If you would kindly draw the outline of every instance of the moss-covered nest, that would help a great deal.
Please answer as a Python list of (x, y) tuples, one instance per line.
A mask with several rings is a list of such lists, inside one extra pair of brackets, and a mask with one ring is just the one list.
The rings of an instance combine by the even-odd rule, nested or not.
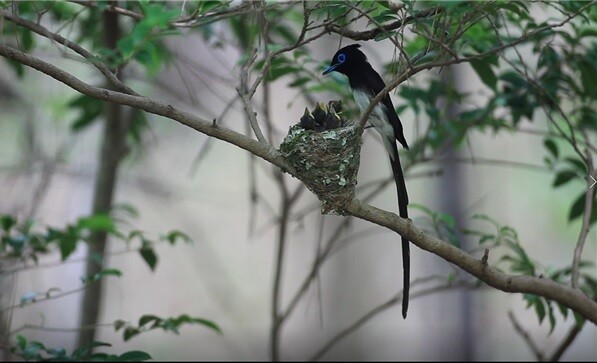
[(357, 126), (349, 124), (345, 126), (321, 132), (313, 130), (307, 130), (297, 124), (291, 127), (288, 134), (280, 146), (281, 152), (297, 171), (301, 179), (311, 191), (315, 193), (322, 202), (322, 213), (332, 213), (343, 214), (343, 206), (353, 198), (355, 189), (360, 161), (361, 137), (357, 133)]

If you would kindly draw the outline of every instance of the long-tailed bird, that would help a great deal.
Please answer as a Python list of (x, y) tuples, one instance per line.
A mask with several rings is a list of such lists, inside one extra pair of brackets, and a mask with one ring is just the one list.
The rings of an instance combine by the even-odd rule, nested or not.
[[(347, 76), (353, 93), (353, 97), (360, 110), (364, 113), (373, 98), (386, 86), (380, 75), (373, 69), (364, 53), (359, 50), (360, 44), (352, 44), (337, 51), (332, 60), (330, 66), (325, 69), (323, 75), (335, 71)], [(403, 133), (403, 127), (388, 94), (376, 105), (368, 120), (380, 134), (384, 145), (389, 155), (397, 190), (399, 214), (402, 218), (408, 218), (407, 206), (409, 202), (404, 177), (401, 166), (397, 146), (396, 139), (405, 149), (409, 148)], [(409, 300), (410, 268), (409, 241), (402, 236), (403, 272), (403, 284), (402, 317), (406, 318)]]

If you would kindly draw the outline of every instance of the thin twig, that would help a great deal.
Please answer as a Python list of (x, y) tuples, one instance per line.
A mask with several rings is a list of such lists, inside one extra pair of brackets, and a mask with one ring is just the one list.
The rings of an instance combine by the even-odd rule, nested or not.
[(9, 333), (10, 336), (14, 335), (26, 330), (30, 330), (52, 332), (63, 332), (61, 333), (79, 332), (85, 330), (91, 330), (102, 327), (113, 327), (115, 323), (105, 323), (101, 324), (96, 324), (86, 325), (74, 328), (49, 327), (42, 325), (28, 324), (24, 324), (18, 328), (14, 330)]
[(512, 311), (508, 311), (508, 316), (515, 330), (524, 340), (534, 354), (538, 361), (544, 361), (544, 354), (533, 340), (529, 333), (522, 327), (515, 317)]
[[(590, 222), (594, 200), (595, 191), (597, 190), (597, 187), (591, 187), (594, 183), (592, 179), (587, 176), (587, 185), (585, 193), (582, 224), (574, 252), (572, 267), (571, 286), (574, 288), (578, 288), (580, 264), (583, 248), (590, 229)], [(596, 171), (594, 168), (592, 154), (586, 149), (586, 158), (588, 170), (588, 175), (597, 177)]]
[[(402, 297), (402, 290), (399, 293), (384, 303), (374, 308), (350, 325), (339, 332), (324, 344), (316, 353), (312, 355), (309, 361), (316, 361), (322, 358), (324, 354), (328, 352), (332, 347), (382, 312), (396, 305), (401, 303)], [(473, 289), (479, 288), (480, 285), (458, 280), (457, 282), (449, 282), (443, 285), (421, 290), (410, 294), (410, 299), (412, 300), (416, 298), (452, 289), (458, 287)], [(411, 282), (411, 287), (413, 287), (426, 282), (437, 279), (437, 276), (430, 276), (430, 277), (418, 279)]]
[(369, 40), (373, 39), (381, 34), (386, 33), (399, 28), (406, 24), (410, 23), (416, 20), (431, 17), (443, 12), (445, 10), (441, 7), (437, 7), (435, 8), (421, 11), (411, 16), (396, 21), (383, 27), (361, 32), (351, 30), (346, 27), (341, 27), (335, 24), (331, 24), (325, 27), (327, 31), (339, 34), (343, 37), (351, 39), (356, 41), (361, 40)]
[[(135, 12), (124, 8), (119, 7), (113, 4), (107, 4), (105, 8), (106, 11), (113, 12), (122, 15), (130, 17), (138, 21), (142, 20), (144, 17), (144, 15)], [(97, 6), (96, 1), (80, 0), (69, 0), (69, 2), (91, 8), (96, 8)]]
[(84, 286), (79, 288), (52, 295), (53, 294), (44, 294), (44, 296), (40, 298), (37, 298), (25, 304), (15, 304), (7, 306), (0, 308), (0, 314), (3, 314), (8, 311), (18, 308), (27, 307), (39, 303), (60, 298), (81, 292), (85, 290), (86, 286)]
[(568, 332), (566, 336), (555, 350), (553, 354), (547, 358), (547, 361), (553, 361), (551, 362), (559, 361), (564, 352), (567, 350), (574, 341), (586, 323), (584, 319), (580, 324), (575, 323)]

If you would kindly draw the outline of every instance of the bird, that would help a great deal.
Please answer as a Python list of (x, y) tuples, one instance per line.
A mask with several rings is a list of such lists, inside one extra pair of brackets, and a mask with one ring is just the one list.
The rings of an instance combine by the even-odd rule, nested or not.
[[(351, 88), (354, 100), (362, 113), (367, 109), (372, 99), (386, 86), (380, 75), (376, 72), (368, 61), (366, 56), (359, 48), (361, 44), (351, 44), (338, 50), (333, 57), (329, 66), (323, 71), (322, 76), (334, 72), (339, 72), (347, 77)], [(389, 94), (386, 94), (383, 98), (375, 107), (371, 113), (369, 121), (381, 136), (385, 148), (389, 155), (397, 191), (399, 212), (400, 217), (408, 219), (408, 212), (407, 208), (409, 203), (407, 190), (397, 148), (396, 140), (408, 151), (408, 145), (403, 130), (402, 124), (395, 110)], [(405, 320), (407, 315), (409, 299), (410, 277), (410, 261), (409, 240), (402, 236), (403, 280), (402, 315)]]
[(330, 105), (329, 107), (328, 105), (328, 112), (324, 120), (324, 126), (325, 130), (329, 130), (338, 128), (341, 126), (342, 122), (341, 118), (336, 111), (334, 106)]
[(316, 105), (315, 109), (312, 111), (312, 115), (314, 119), (315, 125), (315, 130), (317, 131), (321, 131), (325, 130), (325, 119), (328, 112), (327, 107), (325, 104), (318, 102)]
[(309, 111), (307, 107), (305, 107), (305, 111), (303, 116), (300, 119), (300, 124), (303, 128), (308, 130), (312, 130), (316, 127), (315, 120), (313, 116)]

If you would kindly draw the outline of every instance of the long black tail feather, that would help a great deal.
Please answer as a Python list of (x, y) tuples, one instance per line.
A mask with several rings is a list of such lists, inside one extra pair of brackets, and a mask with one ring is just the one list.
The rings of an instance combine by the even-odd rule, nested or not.
[[(404, 218), (408, 218), (408, 212), (407, 207), (409, 203), (406, 185), (399, 157), (396, 144), (394, 141), (390, 144), (393, 145), (391, 161), (393, 173), (397, 190), (399, 213), (400, 217)], [(406, 319), (409, 303), (410, 277), (410, 262), (409, 241), (403, 236), (402, 239), (403, 277), (402, 317)]]

